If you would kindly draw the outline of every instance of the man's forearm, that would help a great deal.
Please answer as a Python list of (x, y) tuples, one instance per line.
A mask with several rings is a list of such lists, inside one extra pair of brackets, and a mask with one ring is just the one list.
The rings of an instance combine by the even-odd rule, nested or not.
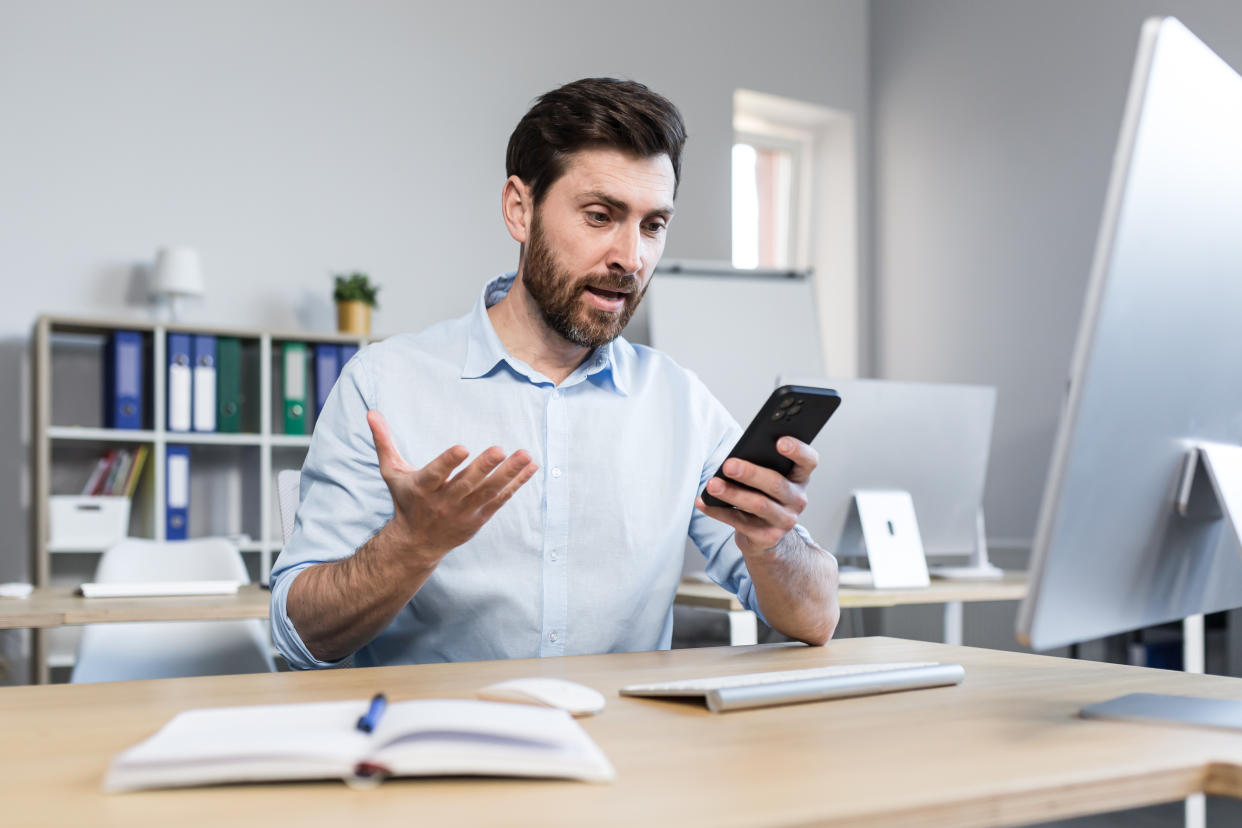
[(391, 623), (401, 609), (427, 580), (436, 567), (416, 563), (404, 536), (391, 521), (349, 557), (335, 562), (315, 565), (300, 572), (291, 585), (286, 602), (287, 615), (311, 654), (322, 661), (333, 661), (349, 655), (371, 641)]
[(757, 554), (746, 555), (746, 563), (754, 584), (759, 608), (770, 625), (779, 632), (810, 644), (823, 645), (832, 637), (840, 618), (840, 610), (837, 597), (838, 575), (836, 559), (829, 553), (816, 545), (808, 544), (796, 531), (789, 531), (773, 549)]

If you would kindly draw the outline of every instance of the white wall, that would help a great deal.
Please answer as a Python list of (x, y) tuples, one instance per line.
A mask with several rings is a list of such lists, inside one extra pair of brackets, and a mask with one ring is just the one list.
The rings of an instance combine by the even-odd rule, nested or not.
[[(696, 0), (657, 6), (593, 6), (567, 2), (56, 2), (0, 0), (0, 260), (7, 299), (0, 306), (0, 383), (8, 389), (0, 423), (17, 423), (25, 407), (19, 357), (36, 313), (139, 314), (145, 301), (134, 268), (168, 242), (197, 246), (204, 257), (209, 292), (194, 318), (230, 325), (287, 328), (330, 326), (330, 273), (343, 268), (366, 268), (383, 287), (375, 327), (381, 332), (417, 329), (468, 310), (486, 277), (515, 266), (517, 250), (501, 224), (498, 207), (507, 135), (535, 96), (564, 82), (587, 75), (631, 76), (667, 95), (683, 109), (690, 135), (668, 257), (729, 259), (732, 92), (741, 86), (853, 112), (867, 122), (867, 8), (863, 0), (766, 4)], [(18, 497), (23, 450), (15, 426), (0, 433), (0, 518), (8, 541), (0, 550), (0, 580), (25, 577), (25, 520)]]
[(1124, 102), (1142, 20), (1152, 14), (1175, 14), (1235, 67), (1242, 67), (1242, 5), (1234, 0), (1188, 0), (1160, 3), (1147, 0), (939, 0), (874, 0), (871, 10), (874, 165), (875, 361), (878, 376), (916, 380), (977, 382), (998, 385), (998, 403), (985, 506), (992, 541), (1025, 548), (1033, 534)]

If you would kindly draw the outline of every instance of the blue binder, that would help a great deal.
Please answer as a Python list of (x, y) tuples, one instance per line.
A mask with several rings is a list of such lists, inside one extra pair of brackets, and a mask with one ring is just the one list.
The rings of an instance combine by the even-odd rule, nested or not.
[(143, 338), (141, 332), (117, 330), (112, 333), (105, 344), (105, 381), (104, 420), (106, 428), (139, 429), (143, 428), (144, 414)]
[(331, 390), (339, 374), (341, 365), (340, 358), (340, 346), (333, 344), (321, 344), (314, 345), (315, 370), (316, 418), (321, 413)]
[(192, 391), (193, 387), (191, 353), (191, 338), (189, 334), (170, 333), (167, 337), (168, 376), (167, 403), (167, 431), (190, 431), (192, 427)]
[(167, 540), (185, 540), (188, 536), (189, 498), (189, 447), (182, 445), (168, 445), (167, 449), (166, 464), (166, 513), (165, 536)]
[(359, 347), (353, 344), (343, 344), (339, 346), (339, 364), (342, 369), (348, 362), (358, 351)]
[(192, 364), (193, 388), (193, 430), (199, 432), (214, 432), (217, 428), (216, 418), (217, 410), (216, 397), (217, 393), (216, 366), (216, 336), (196, 334), (192, 337), (193, 360)]

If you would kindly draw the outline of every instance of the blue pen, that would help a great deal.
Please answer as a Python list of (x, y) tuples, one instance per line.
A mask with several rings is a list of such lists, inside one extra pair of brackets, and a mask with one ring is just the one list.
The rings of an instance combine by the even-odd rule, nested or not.
[(359, 718), (356, 725), (357, 729), (370, 734), (378, 724), (379, 720), (386, 708), (386, 695), (381, 692), (376, 694), (372, 699), (367, 713)]

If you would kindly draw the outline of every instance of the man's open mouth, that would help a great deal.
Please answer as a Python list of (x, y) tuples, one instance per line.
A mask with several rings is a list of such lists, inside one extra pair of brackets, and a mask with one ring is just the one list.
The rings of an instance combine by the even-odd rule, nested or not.
[(629, 291), (616, 291), (587, 285), (586, 290), (596, 295), (609, 300), (619, 300), (623, 299), (628, 295)]

